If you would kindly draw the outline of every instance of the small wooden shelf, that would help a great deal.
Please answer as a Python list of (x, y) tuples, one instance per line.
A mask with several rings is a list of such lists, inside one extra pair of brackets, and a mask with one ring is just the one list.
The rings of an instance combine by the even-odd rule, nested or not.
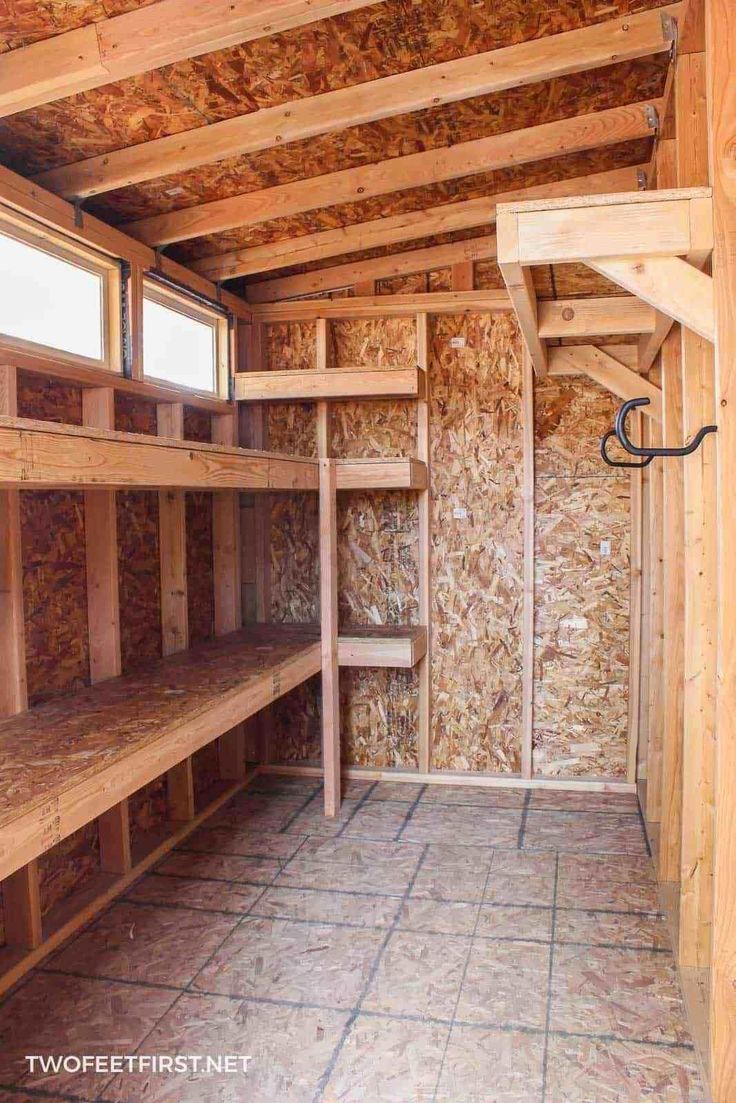
[(339, 664), (344, 667), (379, 667), (412, 668), (423, 658), (427, 651), (427, 629), (422, 626), (406, 626), (394, 627), (373, 626), (364, 628), (353, 628), (344, 630), (340, 633), (338, 643), (338, 654)]
[(423, 462), (412, 458), (369, 458), (367, 459), (341, 459), (336, 461), (337, 490), (368, 489), (407, 489), (424, 490), (427, 486), (427, 467)]
[(426, 392), (425, 373), (418, 367), (377, 368), (365, 367), (347, 367), (342, 369), (289, 371), (241, 372), (235, 376), (235, 399), (241, 401), (276, 401), (390, 398), (422, 398)]

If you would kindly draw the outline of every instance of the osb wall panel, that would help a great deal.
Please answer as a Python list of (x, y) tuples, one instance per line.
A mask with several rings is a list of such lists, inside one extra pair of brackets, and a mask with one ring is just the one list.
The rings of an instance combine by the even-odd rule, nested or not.
[[(461, 316), (440, 316), (434, 319), (431, 345), (432, 578), (433, 714), (433, 768), (512, 773), (520, 768), (521, 652), (521, 619), (523, 562), (521, 481), (523, 472), (520, 349), (518, 329), (510, 314)], [(451, 337), (465, 337), (466, 348), (450, 349)]]
[(75, 891), (81, 888), (100, 869), (98, 824), (94, 821), (70, 836), (39, 857), (39, 883), (42, 915), (45, 915)]
[[(629, 573), (630, 498), (628, 477), (604, 469), (597, 451), (599, 438), (612, 424), (617, 401), (608, 392), (581, 377), (540, 382), (536, 387), (535, 448), (537, 470), (535, 482), (536, 506), (535, 541), (534, 768), (539, 775), (621, 777), (626, 775), (628, 684)], [(601, 541), (610, 541), (611, 556), (602, 555)]]
[(395, 669), (343, 668), (340, 673), (341, 737), (343, 741), (343, 758), (347, 765), (370, 766), (379, 768), (416, 768), (418, 764), (417, 734), (418, 726), (418, 681), (414, 671)]
[(213, 550), (213, 500), (210, 491), (186, 492), (185, 499), (186, 550), (189, 639), (192, 644), (206, 640), (214, 634), (214, 573)]
[[(116, 494), (118, 527), (121, 642), (123, 672), (128, 672), (162, 655), (158, 495), (151, 491), (121, 491)], [(118, 395), (116, 399), (116, 430), (156, 435), (157, 426), (155, 405), (136, 398)]]
[(319, 675), (296, 687), (272, 705), (268, 719), (269, 728), (270, 760), (276, 762), (288, 762), (315, 765), (321, 764), (322, 753), (321, 706), (321, 680)]

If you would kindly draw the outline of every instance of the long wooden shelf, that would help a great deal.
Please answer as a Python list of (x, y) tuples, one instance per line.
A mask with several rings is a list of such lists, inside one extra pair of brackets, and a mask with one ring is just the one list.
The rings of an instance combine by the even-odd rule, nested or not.
[(340, 632), (338, 642), (338, 655), (339, 665), (345, 667), (367, 667), (412, 668), (423, 658), (427, 650), (427, 628), (422, 626), (370, 626), (372, 627), (346, 629)]
[(0, 879), (4, 879), (165, 772), (322, 669), (319, 630), (310, 626), (255, 626), (206, 643), (153, 664), (140, 673), (123, 676), (59, 698), (0, 723)]
[(0, 417), (0, 486), (27, 489), (94, 487), (118, 489), (174, 487), (191, 489), (294, 490), (317, 490), (318, 469), (316, 460), (223, 446), (8, 417)]
[(425, 490), (428, 482), (426, 464), (414, 458), (368, 458), (366, 459), (337, 459), (336, 464), (337, 490), (366, 489), (408, 489)]
[(240, 372), (235, 377), (235, 398), (239, 401), (286, 401), (388, 398), (422, 398), (426, 392), (425, 373), (418, 367), (348, 367), (325, 370)]

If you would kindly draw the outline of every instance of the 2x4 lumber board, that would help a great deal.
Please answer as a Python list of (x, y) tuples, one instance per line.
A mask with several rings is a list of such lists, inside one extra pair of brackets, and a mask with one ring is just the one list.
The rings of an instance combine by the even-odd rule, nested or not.
[(686, 326), (712, 343), (714, 339), (714, 291), (712, 278), (678, 256), (639, 256), (635, 258), (618, 256), (612, 256), (595, 260), (584, 258), (586, 264), (642, 299), (670, 318)]
[[(659, 824), (661, 818), (662, 776), (662, 756), (664, 721), (663, 674), (664, 623), (663, 578), (664, 557), (663, 538), (663, 464), (654, 462), (650, 467), (649, 490), (650, 500), (649, 519), (650, 575), (650, 649), (648, 657), (649, 679), (649, 732), (647, 762), (647, 794), (645, 816), (648, 823)], [(657, 447), (662, 445), (661, 425), (650, 420), (645, 427), (647, 443)]]
[[(634, 193), (624, 202), (595, 202), (582, 206), (561, 204), (517, 212), (518, 228), (518, 260), (523, 265), (558, 264), (606, 257), (676, 257), (712, 247), (711, 197), (708, 189), (687, 189), (662, 199), (657, 192)], [(499, 246), (499, 260), (506, 259)], [(641, 201), (641, 195), (649, 196), (648, 201)]]
[[(330, 458), (332, 449), (332, 424), (331, 413), (328, 402), (322, 400), (317, 403), (316, 412), (316, 423), (317, 453), (319, 458)], [(316, 348), (315, 367), (317, 371), (328, 372), (333, 366), (330, 322), (322, 316), (316, 320)]]
[(129, 804), (126, 798), (102, 814), (98, 820), (101, 869), (105, 872), (123, 874), (129, 871), (132, 867), (131, 837), (130, 833)]
[[(185, 494), (183, 490), (169, 488), (158, 493), (159, 522), (159, 544), (161, 599), (161, 620), (163, 655), (167, 656), (186, 649), (188, 645), (188, 615)], [(158, 436), (181, 439), (184, 433), (184, 409), (181, 403), (157, 406)]]
[[(117, 514), (115, 491), (108, 489), (89, 489), (84, 491), (85, 505), (85, 534), (90, 675), (92, 683), (120, 675), (122, 668), (121, 652), (118, 569)], [(112, 388), (84, 389), (82, 396), (83, 421), (86, 426), (114, 431), (115, 423), (114, 392)]]
[(671, 23), (663, 21), (659, 12), (648, 12), (431, 66), (302, 99), (191, 130), (45, 172), (36, 181), (65, 197), (85, 197), (226, 158), (247, 154), (382, 119), (578, 72), (669, 50), (672, 33)]
[[(682, 826), (682, 785), (684, 658), (684, 604), (685, 598), (683, 460), (676, 457), (663, 459), (664, 551), (664, 659), (663, 670), (664, 718), (662, 760), (662, 800), (659, 843), (659, 876), (663, 882), (679, 882)], [(663, 398), (664, 402), (663, 438), (666, 445), (681, 445), (683, 440), (683, 411), (681, 346), (679, 330), (674, 329), (666, 340), (661, 353)]]
[(91, 246), (112, 257), (125, 260), (146, 270), (158, 269), (165, 275), (192, 290), (217, 300), (237, 317), (245, 321), (250, 320), (250, 312), (243, 299), (219, 288), (215, 284), (188, 268), (166, 257), (160, 257), (153, 249), (86, 213), (81, 214), (75, 206), (49, 191), (0, 165), (0, 203), (45, 225), (59, 230), (72, 239)]
[[(627, 780), (633, 783), (637, 781), (638, 751), (640, 735), (640, 703), (639, 688), (641, 668), (642, 557), (642, 468), (630, 471), (630, 585), (629, 640), (628, 706), (627, 729)], [(642, 441), (642, 415), (637, 411), (631, 419), (632, 441), (640, 445)], [(645, 382), (635, 375), (635, 380), (641, 384)]]
[[(240, 511), (239, 494), (237, 490), (224, 490), (213, 493), (213, 557), (214, 579), (214, 628), (217, 635), (227, 634), (238, 629), (242, 623), (241, 582)], [(230, 447), (238, 446), (238, 422), (237, 409), (230, 414), (213, 417), (212, 422), (212, 438), (214, 443)]]
[(431, 446), (431, 418), (429, 388), (430, 357), (431, 353), (430, 316), (421, 310), (416, 317), (416, 348), (417, 362), (427, 379), (427, 388), (424, 396), (417, 404), (417, 457), (423, 463), (427, 478), (426, 488), (420, 493), (418, 503), (418, 545), (419, 573), (418, 614), (421, 623), (427, 626), (428, 631), (425, 655), (420, 659), (418, 673), (418, 768), (428, 773), (432, 767), (432, 724), (433, 710), (432, 687), (432, 644), (431, 635), (432, 613), (432, 563), (431, 559), (432, 537)]
[(523, 459), (522, 493), (523, 505), (523, 595), (522, 618), (522, 707), (521, 730), (521, 776), (529, 780), (533, 775), (534, 666), (535, 547), (535, 461), (534, 438), (534, 372), (529, 353), (525, 350), (522, 354), (522, 413)]
[(590, 191), (606, 192), (614, 188), (636, 188), (637, 168), (633, 167), (543, 184), (488, 196), (396, 215), (242, 249), (201, 259), (192, 264), (193, 270), (215, 280), (220, 280), (260, 273), (307, 263), (356, 251), (361, 251), (478, 226), (487, 226), (494, 218), (498, 204), (529, 196), (568, 196)]
[(449, 313), (456, 314), (509, 312), (512, 308), (508, 294), (501, 290), (488, 291), (411, 293), (407, 294), (383, 295), (329, 300), (321, 299), (266, 303), (253, 306), (254, 322), (271, 323), (294, 321), (307, 321), (323, 318), (331, 320), (338, 320), (395, 317), (413, 317), (418, 310), (430, 314)]
[(641, 408), (644, 414), (658, 421), (662, 421), (662, 394), (660, 389), (639, 374), (615, 359), (616, 354), (612, 355), (593, 345), (576, 345), (574, 346), (563, 346), (549, 350), (550, 366), (562, 364), (570, 365), (622, 399), (626, 400), (634, 398), (645, 397), (649, 399), (650, 405)]
[(652, 136), (658, 104), (646, 102), (618, 107), (427, 150), (246, 193), (127, 223), (123, 231), (155, 247), (239, 228), (249, 228), (268, 221), (418, 187), (525, 164)]
[[(0, 533), (4, 534), (0, 542), (0, 668), (3, 672), (0, 682), (0, 716), (11, 715), (25, 710), (28, 704), (25, 644), (25, 623), (23, 601), (23, 579), (19, 491), (14, 489), (0, 489)], [(0, 366), (0, 415), (16, 417), (17, 413), (17, 372), (14, 366)]]
[(35, 858), (4, 880), (2, 884), (3, 912), (5, 943), (11, 947), (19, 947), (30, 950), (39, 946), (42, 941), (42, 917), (40, 899), (38, 862)]
[(716, 233), (713, 260), (716, 302), (716, 388), (719, 514), (718, 545), (718, 654), (716, 808), (714, 883), (715, 895), (711, 983), (711, 1088), (715, 1103), (729, 1103), (736, 1092), (736, 928), (736, 876), (733, 859), (736, 848), (736, 803), (732, 797), (736, 772), (736, 573), (733, 569), (733, 550), (736, 540), (736, 183), (733, 170), (733, 153), (736, 141), (736, 87), (732, 78), (736, 61), (736, 11), (730, 0), (710, 0), (706, 8), (706, 49), (708, 61), (709, 145)]
[(609, 296), (573, 299), (563, 299), (538, 302), (539, 336), (544, 339), (596, 337), (602, 335), (637, 335), (651, 331), (654, 327), (655, 315), (653, 308), (633, 295), (614, 295)]
[(220, 490), (317, 489), (318, 479), (315, 460), (216, 445), (124, 433), (24, 419), (0, 417), (0, 486), (30, 489), (50, 489), (104, 487), (113, 489), (170, 487), (175, 488)]
[(377, 459), (340, 459), (336, 461), (338, 491), (362, 489), (393, 489), (426, 490), (428, 483), (427, 464), (417, 459), (385, 458)]
[(430, 271), (496, 256), (496, 239), (494, 234), (436, 246), (324, 268), (299, 275), (283, 277), (251, 284), (245, 290), (250, 303), (263, 303), (335, 290), (351, 286), (356, 297), (375, 297), (375, 280)]
[(338, 640), (338, 657), (340, 666), (360, 667), (413, 668), (426, 655), (427, 645), (427, 629), (423, 627), (391, 628), (346, 629), (340, 632)]
[(167, 771), (167, 804), (170, 819), (175, 823), (191, 821), (196, 813), (192, 756), (186, 758)]
[(380, 398), (394, 397), (417, 398), (424, 394), (425, 382), (424, 373), (417, 368), (354, 368), (346, 367), (341, 369), (292, 371), (273, 371), (240, 373), (235, 379), (235, 398), (239, 401), (285, 401), (319, 399)]
[[(603, 344), (593, 346), (619, 362), (632, 371), (638, 372), (638, 350), (636, 345), (613, 344), (609, 345)], [(572, 376), (585, 374), (577, 361), (566, 358), (558, 358), (556, 354), (556, 347), (550, 348), (549, 371), (550, 376)], [(568, 347), (578, 347), (574, 344)]]
[(244, 724), (239, 724), (230, 731), (223, 734), (218, 741), (218, 759), (220, 780), (233, 781), (244, 778), (246, 771), (246, 733)]
[(519, 246), (518, 217), (501, 207), (498, 212), (497, 229), (498, 263), (521, 329), (522, 335), (537, 375), (543, 377), (547, 375), (548, 369), (546, 341), (539, 336), (538, 307), (531, 270), (522, 266), (519, 261)]
[(320, 514), (319, 518), (322, 700), (322, 756), (324, 772), (324, 807), (326, 816), (332, 818), (338, 815), (341, 803), (341, 761), (339, 693), (337, 528), (336, 473), (334, 461), (323, 457), (319, 460), (320, 482)]
[[(37, 707), (23, 715), (0, 722), (0, 772), (9, 776), (0, 789), (0, 880), (6, 877), (200, 749), (320, 671), (320, 642), (314, 628), (254, 626), (227, 637), (222, 637), (153, 664), (138, 673), (105, 682)], [(63, 747), (74, 746), (75, 756), (65, 755)]]
[(197, 0), (158, 0), (157, 4), (107, 18), (7, 53), (0, 82), (0, 116), (5, 116), (200, 55), (230, 47), (374, 4), (375, 0)]
[[(678, 181), (676, 164), (677, 152), (677, 144), (671, 110), (666, 129), (654, 145), (653, 160), (653, 172), (649, 174), (649, 178), (655, 178), (657, 189), (670, 189), (675, 187)], [(673, 320), (660, 312), (655, 312), (655, 323), (652, 331), (641, 338), (640, 345), (640, 357), (643, 371), (648, 371), (654, 363), (663, 343), (673, 324)], [(671, 64), (667, 80), (671, 85), (674, 80), (672, 73), (674, 68)]]

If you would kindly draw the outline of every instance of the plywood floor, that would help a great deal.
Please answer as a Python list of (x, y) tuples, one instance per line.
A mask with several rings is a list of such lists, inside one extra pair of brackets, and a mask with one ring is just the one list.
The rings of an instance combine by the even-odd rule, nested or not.
[[(192, 1103), (532, 1103), (703, 1102), (703, 1092), (637, 806), (633, 797), (350, 783), (339, 823), (324, 821), (317, 783), (262, 777), (99, 918), (0, 1005), (0, 1102), (30, 1103), (31, 1098)], [(29, 1078), (22, 1058), (26, 1053), (252, 1055), (248, 1076), (61, 1075)]]

